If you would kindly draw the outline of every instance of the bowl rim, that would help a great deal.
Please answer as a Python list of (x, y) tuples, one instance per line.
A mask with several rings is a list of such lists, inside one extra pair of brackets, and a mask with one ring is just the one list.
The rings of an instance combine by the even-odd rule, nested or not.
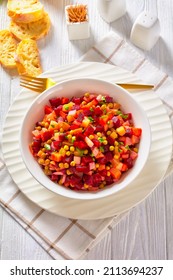
[[(33, 177), (39, 183), (44, 187), (58, 195), (61, 195), (67, 198), (73, 199), (86, 200), (100, 199), (114, 194), (122, 190), (128, 186), (141, 172), (145, 165), (147, 161), (151, 145), (151, 129), (149, 121), (146, 113), (142, 107), (133, 97), (128, 91), (115, 83), (97, 78), (81, 77), (83, 78), (73, 78), (62, 81), (49, 88), (36, 97), (31, 103), (28, 108), (25, 114), (21, 124), (20, 131), (19, 143), (21, 155), (24, 163), (27, 169)], [(25, 151), (23, 145), (23, 138), (22, 134), (24, 125), (27, 119), (29, 114), (32, 110), (34, 105), (38, 101), (42, 102), (48, 96), (54, 92), (59, 86), (73, 82), (79, 82), (77, 81), (94, 82), (98, 82), (112, 86), (122, 91), (125, 95), (129, 97), (145, 118), (145, 122), (148, 128), (149, 138), (148, 144), (145, 151), (145, 158), (142, 165), (136, 174), (135, 173), (125, 186), (119, 186), (116, 188), (113, 187), (118, 185), (115, 183), (109, 186), (102, 190), (95, 192), (89, 192), (77, 191), (71, 190), (51, 181), (43, 172), (37, 162), (38, 166), (42, 172), (43, 178), (48, 179), (50, 186), (45, 185), (44, 180), (40, 180), (33, 171), (33, 169), (29, 167), (27, 161), (25, 157)], [(53, 186), (58, 186), (58, 188), (53, 189)], [(36, 161), (34, 157), (32, 156), (33, 160)], [(29, 146), (28, 149), (29, 151)]]

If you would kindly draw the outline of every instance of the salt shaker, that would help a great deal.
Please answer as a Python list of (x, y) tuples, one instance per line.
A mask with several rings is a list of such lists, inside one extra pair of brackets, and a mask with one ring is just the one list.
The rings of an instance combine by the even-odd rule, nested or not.
[(143, 11), (137, 18), (134, 23), (132, 28), (130, 38), (132, 43), (141, 49), (149, 51), (156, 43), (160, 35), (160, 26), (159, 21), (157, 15), (153, 14), (152, 13), (147, 11)]
[(126, 13), (126, 1), (124, 0), (97, 0), (97, 7), (100, 14), (103, 19), (108, 23), (112, 22), (121, 17)]

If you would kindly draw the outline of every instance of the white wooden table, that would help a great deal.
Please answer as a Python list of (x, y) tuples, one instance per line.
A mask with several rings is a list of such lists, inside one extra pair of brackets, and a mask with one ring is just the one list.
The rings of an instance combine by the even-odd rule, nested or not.
[[(142, 53), (148, 58), (158, 67), (173, 77), (173, 21), (172, 17), (173, 11), (173, 0), (126, 0), (127, 4), (127, 14), (122, 18), (109, 25), (103, 21), (99, 15), (96, 5), (97, 0), (82, 0), (78, 2), (88, 4), (91, 30), (91, 36), (88, 40), (70, 41), (69, 42), (65, 23), (64, 10), (65, 5), (76, 3), (76, 1), (64, 0), (42, 0), (42, 1), (51, 18), (52, 23), (51, 36), (45, 38), (39, 41), (39, 47), (41, 51), (43, 70), (45, 71), (53, 67), (75, 62), (94, 44), (111, 30), (118, 32), (123, 37), (128, 41), (132, 25), (138, 14), (145, 9), (157, 13), (161, 24), (161, 37), (156, 46), (150, 52)], [(173, 259), (173, 175), (171, 175), (159, 185), (151, 195), (147, 199), (131, 210), (127, 216), (121, 220), (113, 230), (94, 248), (88, 254), (86, 259), (169, 259)], [(0, 259), (52, 259), (30, 236), (24, 229), (20, 226), (0, 207)], [(6, 71), (0, 66), (0, 122), (1, 128), (10, 104), (20, 89), (18, 76), (15, 71)], [(6, 2), (8, 1), (3, 0), (0, 6), (0, 29), (7, 28), (9, 21), (6, 11)]]

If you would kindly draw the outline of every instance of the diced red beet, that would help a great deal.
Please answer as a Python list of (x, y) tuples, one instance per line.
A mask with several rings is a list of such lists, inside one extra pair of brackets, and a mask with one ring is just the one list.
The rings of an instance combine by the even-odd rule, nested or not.
[[(82, 179), (78, 176), (74, 174), (70, 176), (70, 180), (69, 181), (72, 186), (74, 186), (80, 182), (81, 180)], [(68, 177), (68, 176), (67, 175), (67, 177)]]
[(32, 143), (32, 147), (36, 148), (40, 148), (41, 146), (41, 141), (39, 140), (34, 139)]
[(79, 97), (74, 97), (70, 100), (76, 104), (80, 105), (81, 101), (81, 98)]
[(64, 157), (64, 158), (63, 162), (70, 163), (71, 163), (72, 160), (73, 162), (73, 155), (68, 156)]
[(78, 121), (81, 123), (82, 122), (84, 118), (84, 114), (80, 112), (77, 118), (77, 122)]
[(100, 141), (96, 139), (93, 139), (92, 142), (93, 142), (95, 147), (99, 148), (101, 145)]
[(53, 108), (47, 105), (45, 105), (44, 112), (46, 114), (50, 114), (53, 110)]
[(112, 119), (114, 127), (115, 128), (116, 128), (120, 127), (121, 123), (119, 118), (116, 116), (115, 115)]
[(103, 132), (104, 131), (104, 127), (101, 125), (96, 125), (95, 133), (96, 132)]
[(84, 116), (92, 116), (93, 112), (89, 109), (84, 109), (83, 112)]
[(80, 105), (76, 104), (74, 104), (72, 108), (72, 110), (79, 110), (80, 109)]
[(93, 134), (94, 133), (94, 129), (90, 124), (86, 129), (84, 133), (85, 136), (88, 136)]
[(104, 113), (103, 112), (100, 107), (101, 106), (97, 106), (94, 110), (94, 114), (98, 116), (100, 116)]
[(106, 185), (109, 185), (113, 183), (114, 182), (112, 176), (107, 176), (105, 177)]
[(107, 175), (107, 171), (108, 170), (104, 169), (100, 171), (98, 171), (101, 176), (104, 177)]
[(88, 148), (88, 145), (83, 141), (75, 141), (73, 145), (78, 148), (83, 150), (84, 149)]
[(102, 176), (99, 174), (97, 173), (93, 175), (93, 180), (94, 184), (100, 184), (102, 181)]
[(130, 127), (126, 129), (126, 132), (124, 136), (129, 137), (131, 137), (133, 134), (132, 129)]
[(81, 190), (83, 188), (83, 184), (81, 180), (80, 183), (79, 181), (76, 185), (75, 183), (75, 190)]
[(59, 139), (58, 141), (53, 141), (51, 144), (52, 151), (53, 150), (59, 150), (60, 146), (61, 148), (62, 143)]
[(59, 107), (57, 106), (61, 105), (61, 98), (53, 98), (49, 100), (50, 104), (51, 104), (52, 108)]
[(54, 111), (56, 115), (56, 116), (60, 116), (60, 112), (62, 111), (63, 105), (61, 105), (57, 106), (55, 109), (54, 107)]
[(82, 158), (82, 162), (83, 164), (87, 164), (93, 162), (93, 158), (92, 157), (88, 155), (89, 156), (83, 156)]
[(97, 116), (94, 114), (93, 116), (92, 114), (93, 122), (96, 124), (100, 123), (99, 122), (99, 116)]
[(131, 157), (128, 158), (123, 160), (123, 162), (127, 165), (128, 169), (132, 168), (134, 164), (134, 163)]
[(84, 182), (88, 185), (92, 186), (93, 184), (93, 176), (87, 175), (84, 174), (83, 177)]
[(59, 135), (59, 139), (57, 140), (61, 141), (64, 141), (65, 139), (65, 133), (63, 133)]
[(76, 141), (85, 141), (85, 135), (83, 134), (77, 134), (76, 137)]
[(50, 139), (53, 135), (54, 131), (53, 130), (50, 130), (46, 131), (41, 134), (41, 138), (43, 142), (44, 142)]
[(130, 113), (128, 113), (124, 115), (128, 116), (126, 118), (126, 120), (131, 120), (132, 118), (132, 114)]
[(51, 176), (51, 180), (54, 181), (58, 181), (59, 177), (59, 175), (53, 174)]
[(36, 147), (31, 147), (33, 154), (37, 154), (39, 152), (40, 148)]
[(102, 164), (106, 164), (108, 161), (105, 156), (97, 159), (98, 163)]
[(110, 151), (108, 152), (107, 152), (104, 154), (107, 160), (107, 161), (111, 161), (113, 159), (113, 155)]
[(89, 166), (85, 166), (80, 165), (76, 166), (76, 171), (79, 172), (88, 173), (90, 171)]
[(114, 145), (115, 139), (111, 138), (113, 137), (107, 136), (107, 140), (109, 144), (110, 145)]
[(109, 151), (109, 145), (105, 145), (103, 146), (104, 152), (105, 153)]
[(61, 104), (63, 105), (69, 103), (69, 98), (66, 97), (62, 97), (61, 100)]
[(113, 98), (109, 96), (105, 96), (105, 99), (107, 103), (112, 103), (113, 102)]
[(70, 130), (73, 130), (78, 128), (82, 126), (77, 124), (73, 124), (70, 126)]

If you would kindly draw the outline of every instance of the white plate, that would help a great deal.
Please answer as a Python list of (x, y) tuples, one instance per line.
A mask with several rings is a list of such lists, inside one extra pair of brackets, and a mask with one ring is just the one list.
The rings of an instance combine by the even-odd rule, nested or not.
[[(53, 213), (70, 218), (81, 219), (96, 219), (110, 217), (121, 213), (129, 209), (137, 204), (149, 195), (154, 189), (163, 177), (168, 167), (170, 161), (172, 150), (172, 132), (170, 120), (162, 103), (158, 97), (151, 91), (133, 93), (135, 98), (142, 106), (146, 112), (150, 122), (152, 135), (152, 141), (150, 155), (144, 168), (138, 177), (126, 189), (119, 192), (114, 195), (105, 198), (94, 200), (81, 201), (67, 198), (57, 195), (46, 189), (35, 180), (26, 168), (22, 160), (19, 147), (19, 135), (21, 123), (27, 108), (31, 103), (37, 94), (28, 90), (22, 90), (10, 108), (6, 119), (3, 131), (2, 147), (5, 161), (8, 169), (14, 181), (22, 192), (31, 200), (41, 207)], [(86, 62), (82, 62), (65, 66), (59, 68), (54, 68), (43, 75), (51, 78), (58, 82), (71, 78), (86, 77), (92, 77), (99, 78), (110, 81), (133, 82), (131, 83), (139, 82), (134, 75), (120, 68), (110, 65), (98, 63)]]

